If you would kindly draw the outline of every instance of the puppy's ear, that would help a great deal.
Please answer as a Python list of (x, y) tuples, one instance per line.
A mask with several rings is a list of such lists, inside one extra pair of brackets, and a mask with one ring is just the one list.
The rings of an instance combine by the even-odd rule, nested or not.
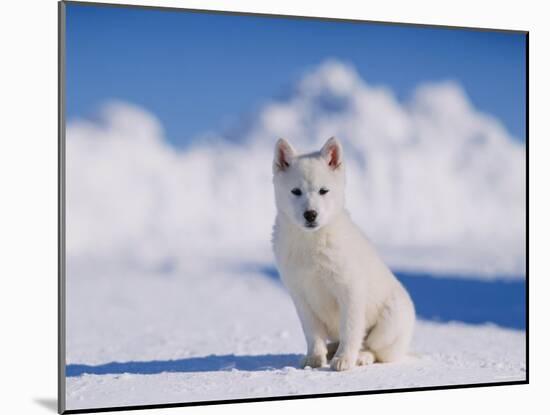
[(322, 157), (326, 160), (328, 165), (332, 170), (336, 170), (340, 168), (343, 162), (343, 154), (342, 147), (338, 139), (334, 137), (332, 137), (325, 143), (321, 150)]
[(279, 138), (276, 144), (275, 149), (273, 167), (273, 173), (284, 171), (288, 169), (292, 161), (296, 154), (296, 152), (289, 142), (282, 138)]

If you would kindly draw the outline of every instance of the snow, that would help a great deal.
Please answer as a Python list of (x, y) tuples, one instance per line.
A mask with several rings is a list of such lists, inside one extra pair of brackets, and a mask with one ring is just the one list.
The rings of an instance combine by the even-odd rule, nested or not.
[(67, 280), (67, 409), (73, 409), (295, 395), (508, 381), (525, 379), (525, 333), (488, 324), (474, 326), (457, 322), (441, 323), (418, 321), (411, 354), (405, 362), (378, 364), (338, 373), (323, 369), (299, 369), (299, 363), (305, 349), (305, 343), (291, 300), (279, 282), (258, 272), (238, 270), (185, 274), (178, 270), (162, 273), (146, 273), (111, 270), (91, 272), (72, 268), (74, 278)]
[(198, 257), (205, 261), (230, 261), (271, 262), (269, 238), (275, 213), (271, 180), (272, 150), (277, 137), (287, 137), (299, 151), (314, 151), (335, 134), (343, 144), (347, 168), (347, 204), (353, 219), (364, 229), (390, 265), (400, 269), (475, 275), (492, 279), (495, 275), (523, 279), (525, 274), (525, 146), (507, 132), (500, 122), (475, 108), (460, 85), (450, 81), (420, 85), (408, 101), (400, 101), (390, 89), (372, 85), (360, 77), (352, 65), (330, 59), (305, 73), (285, 98), (267, 101), (231, 132), (222, 131), (190, 138), (185, 148), (172, 147), (156, 115), (126, 102), (110, 102), (93, 120), (71, 119), (67, 128), (67, 256), (133, 264), (149, 269), (195, 262)]
[[(476, 323), (489, 320), (484, 313), (506, 315), (497, 322), (523, 329), (525, 263), (525, 146), (506, 131), (500, 122), (475, 108), (460, 85), (453, 82), (420, 84), (410, 100), (400, 101), (390, 89), (369, 84), (348, 63), (329, 60), (306, 72), (283, 99), (268, 100), (234, 129), (190, 138), (185, 147), (174, 148), (155, 115), (128, 102), (108, 102), (95, 119), (70, 120), (67, 126), (67, 236), (66, 315), (67, 409), (311, 394), (525, 380), (525, 331), (492, 325), (447, 321), (454, 318)], [(298, 150), (313, 151), (334, 134), (342, 141), (347, 167), (347, 204), (353, 219), (367, 234), (392, 269), (399, 270), (420, 303), (418, 309), (426, 317), (442, 316), (445, 322), (418, 320), (410, 358), (398, 363), (376, 364), (343, 373), (298, 369), (306, 345), (291, 300), (273, 273), (270, 233), (275, 214), (271, 178), (272, 149), (279, 135), (289, 139)], [(454, 308), (445, 309), (445, 294), (472, 294), (469, 302), (447, 301)], [(428, 277), (442, 277), (439, 291), (420, 291)], [(507, 286), (499, 295), (492, 292), (500, 283)], [(491, 286), (469, 283), (475, 279)], [(469, 306), (469, 316), (459, 311)]]

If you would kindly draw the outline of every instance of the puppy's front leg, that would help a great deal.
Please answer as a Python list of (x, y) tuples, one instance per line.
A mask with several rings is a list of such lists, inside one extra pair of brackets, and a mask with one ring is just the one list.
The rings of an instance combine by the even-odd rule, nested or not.
[(326, 330), (323, 324), (315, 315), (309, 306), (297, 298), (294, 298), (294, 302), (300, 319), (307, 344), (307, 354), (302, 363), (302, 367), (308, 366), (314, 368), (323, 367), (327, 362)]
[(365, 308), (362, 299), (355, 293), (348, 292), (340, 302), (340, 339), (339, 346), (331, 362), (331, 368), (337, 371), (349, 370), (355, 366), (360, 348), (365, 334), (366, 328)]

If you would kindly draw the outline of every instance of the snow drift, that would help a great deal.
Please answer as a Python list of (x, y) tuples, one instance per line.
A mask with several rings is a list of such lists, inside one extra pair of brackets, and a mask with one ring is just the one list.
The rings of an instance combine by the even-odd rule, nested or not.
[(80, 264), (112, 265), (145, 269), (220, 267), (271, 262), (270, 232), (275, 213), (271, 180), (272, 149), (277, 137), (287, 137), (299, 151), (317, 150), (328, 137), (337, 136), (343, 142), (348, 172), (347, 196), (350, 213), (394, 268), (475, 274), (489, 276), (506, 274), (523, 277), (525, 268), (525, 147), (507, 133), (499, 121), (474, 109), (460, 85), (450, 82), (420, 85), (410, 100), (401, 103), (388, 88), (371, 86), (358, 76), (351, 64), (328, 60), (304, 75), (285, 98), (266, 103), (236, 130), (196, 138), (183, 150), (169, 145), (155, 116), (126, 102), (106, 103), (96, 120), (71, 120), (67, 127), (67, 254), (69, 271)]
[(224, 272), (186, 274), (186, 279), (99, 271), (94, 277), (68, 281), (67, 312), (67, 365), (66, 392), (67, 409), (73, 409), (265, 397), (483, 383), (522, 381), (526, 379), (526, 351), (525, 332), (498, 327), (491, 324), (469, 325), (458, 322), (444, 323), (418, 321), (409, 358), (401, 362), (358, 367), (348, 372), (335, 372), (327, 368), (301, 371), (299, 364), (306, 347), (299, 320), (291, 300), (280, 284), (253, 272)]

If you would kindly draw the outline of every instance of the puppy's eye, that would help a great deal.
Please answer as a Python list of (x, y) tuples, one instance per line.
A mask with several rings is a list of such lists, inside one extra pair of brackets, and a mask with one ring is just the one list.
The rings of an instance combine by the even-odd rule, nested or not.
[(297, 196), (301, 196), (302, 195), (302, 191), (298, 188), (295, 188), (291, 190), (291, 193)]
[(324, 195), (328, 193), (329, 191), (329, 190), (325, 188), (321, 188), (319, 191), (320, 196), (321, 195)]

